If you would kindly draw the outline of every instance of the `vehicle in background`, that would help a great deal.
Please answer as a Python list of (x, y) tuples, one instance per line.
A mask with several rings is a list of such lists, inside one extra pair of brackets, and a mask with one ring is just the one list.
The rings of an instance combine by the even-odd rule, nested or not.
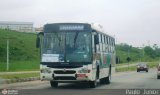
[(157, 67), (157, 79), (160, 79), (160, 62), (159, 65)]
[(148, 65), (145, 63), (139, 63), (137, 66), (137, 72), (144, 71), (148, 72)]

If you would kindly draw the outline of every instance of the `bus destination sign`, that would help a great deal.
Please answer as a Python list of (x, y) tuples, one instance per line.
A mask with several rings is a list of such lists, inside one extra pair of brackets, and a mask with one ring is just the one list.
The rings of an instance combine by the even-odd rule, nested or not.
[(84, 30), (84, 26), (82, 25), (60, 25), (59, 28), (59, 30)]

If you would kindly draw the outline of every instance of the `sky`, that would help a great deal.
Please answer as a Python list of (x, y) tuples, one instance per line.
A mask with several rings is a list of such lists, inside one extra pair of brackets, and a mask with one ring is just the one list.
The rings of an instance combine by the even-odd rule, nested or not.
[(117, 44), (118, 43), (126, 43), (133, 46), (137, 47), (141, 47), (143, 46), (157, 44), (159, 47), (160, 45), (160, 0), (0, 0), (0, 21), (11, 21), (30, 22), (34, 22), (34, 27), (42, 27), (44, 24), (49, 23), (75, 22), (90, 23), (98, 23), (102, 25), (104, 29), (105, 32), (111, 35), (115, 36)]

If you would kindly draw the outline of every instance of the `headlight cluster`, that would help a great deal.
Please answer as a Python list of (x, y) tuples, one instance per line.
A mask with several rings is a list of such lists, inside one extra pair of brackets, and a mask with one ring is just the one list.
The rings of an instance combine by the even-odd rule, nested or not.
[(82, 69), (77, 72), (79, 73), (90, 73), (90, 70), (86, 68), (82, 68)]
[(47, 68), (43, 69), (41, 69), (41, 73), (51, 73), (51, 69)]

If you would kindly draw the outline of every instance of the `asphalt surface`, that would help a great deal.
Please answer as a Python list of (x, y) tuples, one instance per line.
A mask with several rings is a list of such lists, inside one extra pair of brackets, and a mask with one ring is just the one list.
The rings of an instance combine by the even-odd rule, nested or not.
[[(14, 89), (18, 90), (18, 95), (129, 95), (131, 94), (126, 94), (126, 90), (129, 89), (157, 89), (159, 90), (159, 94), (154, 94), (155, 95), (160, 95), (160, 80), (157, 79), (156, 74), (156, 69), (151, 69), (153, 70), (149, 70), (149, 72), (139, 72), (137, 73), (136, 71), (132, 72), (125, 72), (117, 73), (113, 74), (111, 84), (106, 85), (98, 84), (98, 86), (97, 87), (93, 89), (88, 87), (88, 84), (82, 83), (77, 84), (71, 83), (61, 83), (58, 88), (51, 88), (49, 82), (47, 81), (39, 81), (25, 82), (9, 84), (4, 84), (0, 85), (0, 89)], [(143, 94), (137, 94), (140, 95), (145, 95)], [(148, 94), (148, 95), (152, 95), (152, 94)], [(131, 95), (133, 95), (132, 93)], [(0, 94), (1, 95), (1, 92)]]

